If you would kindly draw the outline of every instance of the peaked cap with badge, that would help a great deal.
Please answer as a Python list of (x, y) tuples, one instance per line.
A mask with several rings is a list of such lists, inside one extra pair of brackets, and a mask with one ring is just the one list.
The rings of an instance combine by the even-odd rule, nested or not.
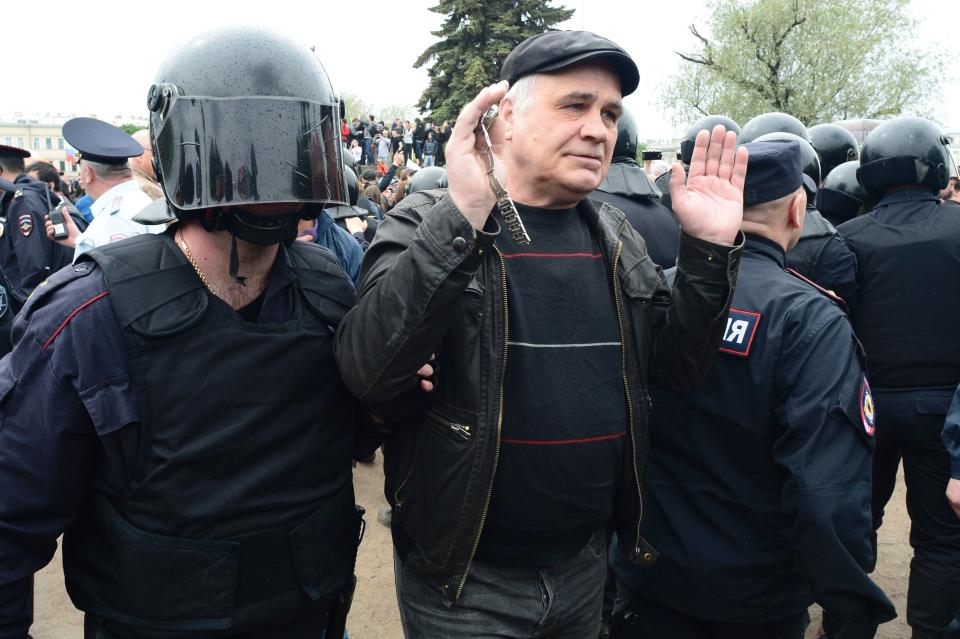
[(129, 158), (141, 156), (144, 151), (140, 144), (124, 131), (103, 121), (88, 117), (78, 117), (67, 121), (63, 126), (62, 133), (65, 140), (78, 151), (78, 159), (111, 165), (125, 165)]

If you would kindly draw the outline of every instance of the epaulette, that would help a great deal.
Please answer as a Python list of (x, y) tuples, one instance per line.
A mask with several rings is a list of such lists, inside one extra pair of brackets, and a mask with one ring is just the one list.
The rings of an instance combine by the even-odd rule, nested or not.
[(788, 267), (786, 270), (795, 277), (801, 280), (829, 298), (833, 301), (841, 306), (845, 311), (848, 310), (845, 300), (834, 292), (822, 287), (813, 281), (803, 275), (792, 268)]
[(85, 277), (95, 270), (95, 265), (88, 262), (82, 262), (67, 267), (52, 274), (46, 279), (40, 282), (32, 291), (25, 301), (22, 312), (28, 316), (35, 308), (45, 305), (50, 297), (56, 292), (79, 278)]

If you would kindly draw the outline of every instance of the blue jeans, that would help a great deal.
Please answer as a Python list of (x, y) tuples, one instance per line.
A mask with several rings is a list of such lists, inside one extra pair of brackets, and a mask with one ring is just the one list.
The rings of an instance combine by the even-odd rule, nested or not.
[(461, 597), (453, 606), (444, 602), (441, 591), (405, 569), (395, 555), (395, 572), (397, 593), (404, 634), (407, 639), (519, 639), (523, 638), (554, 639), (593, 639), (599, 636), (607, 557), (606, 534), (601, 530), (574, 557), (554, 567), (543, 569), (512, 566), (495, 566), (474, 561)]

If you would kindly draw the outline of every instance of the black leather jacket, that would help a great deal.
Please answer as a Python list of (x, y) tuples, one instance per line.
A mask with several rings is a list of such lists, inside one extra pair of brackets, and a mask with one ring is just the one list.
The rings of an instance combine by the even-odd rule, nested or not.
[[(346, 386), (365, 402), (382, 402), (402, 395), (418, 383), (412, 374), (436, 352), (439, 363), (439, 382), (432, 401), (420, 417), (393, 433), (384, 444), (386, 497), (393, 507), (394, 537), (403, 536), (409, 544), (404, 565), (441, 588), (447, 601), (455, 601), (461, 594), (483, 527), (499, 458), (504, 376), (509, 325), (503, 260), (493, 242), (500, 228), (492, 216), (483, 231), (476, 232), (442, 189), (412, 194), (386, 217), (364, 259), (358, 286), (358, 305), (341, 321), (335, 351)], [(643, 511), (642, 493), (647, 451), (648, 380), (686, 391), (703, 379), (719, 346), (738, 270), (742, 239), (736, 248), (718, 246), (683, 234), (679, 246), (677, 281), (672, 292), (660, 268), (649, 259), (643, 239), (631, 228), (620, 209), (586, 199), (577, 207), (599, 240), (611, 277), (624, 344), (623, 377), (628, 403), (630, 439), (613, 521), (629, 558), (640, 563), (654, 562), (657, 552), (638, 536)]]

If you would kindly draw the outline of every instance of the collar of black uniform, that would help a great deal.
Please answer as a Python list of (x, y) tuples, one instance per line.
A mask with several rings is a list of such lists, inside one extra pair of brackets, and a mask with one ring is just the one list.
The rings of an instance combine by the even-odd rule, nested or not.
[(902, 188), (888, 192), (878, 202), (877, 207), (889, 204), (910, 201), (937, 201), (935, 194), (924, 188), (919, 187), (917, 188)]
[(745, 251), (759, 254), (770, 258), (777, 262), (781, 267), (785, 267), (786, 263), (786, 252), (782, 246), (770, 239), (759, 235), (749, 233), (745, 233)]

